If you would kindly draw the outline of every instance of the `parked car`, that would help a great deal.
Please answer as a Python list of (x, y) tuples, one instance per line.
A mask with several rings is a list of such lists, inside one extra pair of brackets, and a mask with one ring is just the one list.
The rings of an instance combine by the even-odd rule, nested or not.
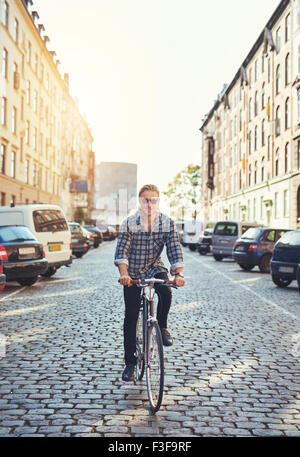
[(38, 276), (43, 274), (47, 271), (48, 263), (45, 257), (43, 246), (26, 226), (10, 226), (0, 226), (0, 254), (3, 264), (3, 270), (6, 276), (6, 281), (16, 281), (23, 286), (34, 284), (38, 278)]
[(112, 227), (106, 224), (99, 224), (97, 226), (101, 232), (103, 236), (103, 241), (112, 240), (116, 238), (117, 234), (116, 230)]
[(90, 226), (84, 225), (83, 227), (87, 230), (92, 233), (93, 237), (93, 244), (94, 248), (98, 248), (101, 243), (102, 243), (103, 239), (103, 235), (99, 228), (95, 226)]
[(6, 276), (3, 272), (3, 262), (1, 257), (0, 260), (0, 292), (2, 292), (4, 290), (6, 282)]
[(233, 258), (243, 270), (250, 271), (257, 265), (262, 272), (269, 273), (270, 271), (270, 264), (275, 244), (283, 234), (287, 232), (287, 230), (259, 227), (249, 228), (235, 243), (232, 254)]
[(252, 227), (258, 227), (258, 224), (252, 223), (233, 221), (218, 221), (215, 226), (212, 236), (212, 250), (213, 256), (216, 261), (220, 261), (226, 257), (232, 257), (233, 247), (237, 239), (247, 230)]
[(72, 254), (76, 256), (78, 258), (82, 257), (88, 250), (89, 246), (89, 242), (87, 237), (79, 223), (73, 222), (69, 222), (68, 224), (71, 232), (72, 242)]
[(81, 226), (82, 231), (85, 237), (87, 238), (88, 248), (89, 250), (92, 246), (93, 248), (94, 242), (94, 238), (92, 233), (84, 228), (85, 227)]
[(45, 256), (48, 262), (48, 268), (43, 276), (51, 276), (62, 266), (68, 266), (72, 263), (71, 238), (71, 234), (64, 214), (61, 208), (57, 205), (41, 204), (35, 204), (31, 205), (19, 205), (12, 207), (4, 206), (0, 208), (0, 225), (6, 225), (10, 224), (17, 225), (26, 225), (32, 233), (43, 245)]
[(211, 247), (212, 237), (213, 228), (208, 228), (206, 229), (205, 229), (202, 235), (200, 235), (197, 245), (197, 249), (198, 251), (201, 255), (205, 255), (211, 251)]
[(279, 287), (287, 287), (292, 281), (296, 279), (297, 272), (300, 261), (300, 233), (299, 229), (294, 231), (290, 231), (284, 234), (277, 242), (274, 247), (273, 255), (271, 261), (271, 270), (273, 282)]

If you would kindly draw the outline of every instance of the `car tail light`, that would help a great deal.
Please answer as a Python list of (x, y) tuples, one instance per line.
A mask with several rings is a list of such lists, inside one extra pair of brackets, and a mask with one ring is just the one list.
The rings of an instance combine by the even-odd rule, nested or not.
[(259, 245), (255, 243), (251, 243), (248, 249), (249, 252), (255, 252), (257, 250), (258, 246)]
[(3, 262), (4, 261), (8, 261), (8, 255), (6, 250), (4, 246), (0, 245), (0, 256)]
[(233, 250), (235, 250), (237, 246), (237, 243), (234, 243)]
[(45, 253), (44, 248), (42, 252), (42, 257), (45, 258)]
[(0, 274), (4, 273), (3, 272), (3, 265), (1, 260), (0, 262)]
[(72, 250), (72, 243), (70, 243), (70, 250)]

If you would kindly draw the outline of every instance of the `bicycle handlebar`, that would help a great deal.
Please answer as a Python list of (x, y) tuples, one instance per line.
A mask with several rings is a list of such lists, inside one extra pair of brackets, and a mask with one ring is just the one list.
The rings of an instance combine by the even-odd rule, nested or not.
[[(150, 284), (159, 284), (176, 288), (178, 287), (175, 285), (175, 281), (159, 279), (157, 278), (146, 278), (148, 279), (135, 280), (131, 280), (131, 285), (137, 285), (140, 287), (145, 287), (149, 285)], [(117, 281), (120, 282), (120, 280)]]

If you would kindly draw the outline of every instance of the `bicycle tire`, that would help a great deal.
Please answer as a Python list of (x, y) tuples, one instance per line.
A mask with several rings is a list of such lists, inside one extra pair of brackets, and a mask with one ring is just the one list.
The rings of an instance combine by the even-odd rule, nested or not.
[(144, 321), (143, 308), (140, 308), (137, 321), (136, 332), (136, 353), (135, 355), (137, 360), (136, 363), (135, 376), (135, 380), (138, 381), (142, 380), (142, 379), (144, 375), (145, 366), (144, 353)]
[(147, 329), (147, 351), (146, 380), (148, 396), (151, 410), (153, 414), (158, 411), (162, 403), (164, 383), (164, 360), (162, 338), (159, 326), (157, 322), (153, 322)]

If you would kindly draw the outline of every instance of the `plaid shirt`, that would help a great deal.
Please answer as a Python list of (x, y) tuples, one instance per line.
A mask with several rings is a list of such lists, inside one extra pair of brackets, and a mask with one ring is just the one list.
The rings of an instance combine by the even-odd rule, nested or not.
[(119, 232), (117, 245), (115, 255), (115, 265), (124, 264), (128, 264), (128, 274), (134, 279), (140, 279), (150, 277), (160, 272), (164, 271), (168, 272), (168, 270), (164, 265), (160, 257), (165, 245), (167, 250), (167, 256), (171, 265), (170, 271), (173, 275), (177, 267), (184, 267), (183, 257), (178, 235), (177, 231), (174, 224), (174, 221), (167, 216), (159, 212), (157, 213), (151, 228), (151, 232), (148, 232), (142, 225), (140, 212), (138, 212), (124, 220)]

